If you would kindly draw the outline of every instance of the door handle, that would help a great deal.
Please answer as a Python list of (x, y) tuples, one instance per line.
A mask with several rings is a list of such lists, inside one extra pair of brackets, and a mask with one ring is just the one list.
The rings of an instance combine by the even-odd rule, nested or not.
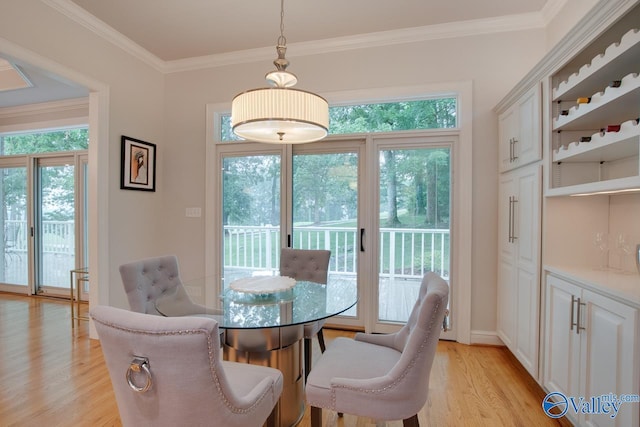
[(360, 230), (360, 251), (363, 252), (365, 251), (364, 244), (364, 240), (365, 230), (366, 229), (362, 228)]

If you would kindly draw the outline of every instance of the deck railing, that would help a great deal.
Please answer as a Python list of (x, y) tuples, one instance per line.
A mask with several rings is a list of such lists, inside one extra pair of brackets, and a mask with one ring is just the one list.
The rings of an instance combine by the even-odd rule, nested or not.
[[(75, 238), (74, 221), (41, 221), (42, 251), (45, 253), (51, 253), (61, 255), (74, 255), (75, 247)], [(28, 232), (27, 222), (23, 220), (6, 220), (4, 223), (4, 245), (5, 251), (16, 252), (27, 252)]]
[[(446, 229), (427, 229), (381, 228), (379, 232), (379, 276), (387, 278), (420, 278), (428, 271), (433, 271), (448, 279), (450, 266), (449, 250), (450, 246), (450, 231)], [(279, 268), (280, 246), (280, 228), (276, 226), (225, 226), (225, 268), (229, 268), (276, 273)], [(359, 248), (358, 234), (356, 229), (348, 227), (295, 227), (293, 246), (297, 248), (306, 249), (322, 248), (331, 250), (332, 256), (329, 272), (346, 276), (355, 275)], [(52, 254), (73, 256), (75, 250), (73, 221), (44, 221), (42, 225), (42, 249), (45, 254)], [(28, 230), (26, 221), (6, 220), (4, 228), (4, 244), (5, 260), (8, 254), (26, 254)]]
[[(380, 228), (379, 274), (383, 277), (396, 278), (414, 278), (421, 277), (428, 271), (433, 271), (448, 279), (450, 266), (449, 250), (450, 246), (450, 231), (446, 229), (422, 229)], [(224, 267), (231, 269), (247, 269), (255, 271), (275, 272), (279, 269), (280, 231), (279, 226), (225, 226), (225, 254)], [(328, 272), (344, 275), (356, 275), (356, 262), (359, 246), (357, 229), (345, 227), (326, 227), (295, 227), (293, 239), (293, 247), (303, 249), (328, 249), (332, 251), (332, 257)]]

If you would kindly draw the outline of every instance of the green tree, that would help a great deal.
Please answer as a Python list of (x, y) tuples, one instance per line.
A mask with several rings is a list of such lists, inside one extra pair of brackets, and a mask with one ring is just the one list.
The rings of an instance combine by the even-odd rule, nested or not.
[(224, 159), (223, 192), (223, 225), (231, 225), (279, 224), (280, 190), (279, 192), (280, 161), (278, 156), (244, 156), (242, 157), (229, 157)]
[[(54, 131), (38, 132), (0, 136), (0, 154), (5, 155), (16, 155), (83, 150), (88, 149), (88, 128), (77, 128)], [(73, 168), (60, 167), (47, 169), (47, 173), (40, 177), (43, 190), (42, 199), (43, 210), (42, 214), (44, 220), (73, 220), (73, 210), (68, 207), (73, 206), (74, 196), (74, 179)], [(26, 212), (26, 201), (25, 194), (26, 176), (24, 172), (16, 173), (6, 170), (3, 177), (3, 192), (2, 197), (4, 208), (4, 219), (13, 219), (9, 207), (15, 212)]]

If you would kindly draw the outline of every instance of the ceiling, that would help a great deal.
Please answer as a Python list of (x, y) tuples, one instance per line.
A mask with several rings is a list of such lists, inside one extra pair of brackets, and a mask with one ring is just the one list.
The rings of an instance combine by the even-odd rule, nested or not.
[[(71, 0), (76, 4), (162, 60), (167, 61), (232, 52), (275, 45), (279, 33), (280, 5), (279, 0), (108, 0)], [(540, 12), (548, 0), (290, 0), (284, 2), (284, 18), (285, 32), (288, 42), (304, 42), (401, 29), (535, 12)]]
[[(213, 58), (249, 50), (271, 48), (275, 58), (275, 45), (280, 32), (280, 2), (275, 0), (47, 0), (47, 4), (61, 11), (79, 22), (88, 23), (104, 37), (160, 65), (187, 61), (202, 57)], [(473, 25), (469, 21), (485, 22), (489, 26), (498, 19), (503, 22), (533, 15), (540, 23), (567, 0), (297, 0), (286, 0), (284, 6), (284, 32), (288, 45), (321, 41), (342, 40), (375, 34), (379, 37), (390, 37), (408, 29), (444, 28), (448, 25)], [(34, 85), (30, 88), (0, 92), (0, 108), (31, 103), (84, 96), (81, 88), (60, 80), (46, 72), (11, 58), (6, 58), (15, 63)]]

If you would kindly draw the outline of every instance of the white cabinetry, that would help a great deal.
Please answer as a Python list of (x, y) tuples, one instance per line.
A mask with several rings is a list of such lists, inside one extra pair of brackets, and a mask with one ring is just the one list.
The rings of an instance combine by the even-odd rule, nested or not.
[(529, 90), (514, 104), (499, 116), (499, 140), (500, 168), (501, 172), (507, 171), (541, 159), (541, 90), (540, 85), (536, 85)]
[(498, 335), (532, 376), (536, 379), (538, 372), (539, 335), (539, 292), (541, 184), (541, 165), (530, 165), (502, 174), (500, 178), (499, 200), (499, 255), (498, 288)]
[[(640, 129), (638, 122), (640, 115), (640, 35), (636, 22), (636, 28), (626, 29), (622, 37), (618, 36), (621, 28), (615, 28), (602, 36), (600, 41), (587, 53), (592, 56), (586, 59), (584, 54), (560, 69), (552, 78), (553, 91), (552, 96), (552, 162), (550, 186), (550, 195), (626, 190), (640, 187), (640, 165), (639, 161)], [(616, 40), (603, 49), (599, 47), (603, 42), (607, 43), (614, 33)], [(590, 101), (578, 103), (580, 97)]]
[[(640, 356), (638, 348), (638, 310), (594, 291), (583, 288), (580, 284), (549, 274), (547, 278), (546, 294), (545, 345), (543, 382), (548, 391), (562, 393), (566, 396), (589, 399), (601, 396), (638, 394), (640, 386)], [(566, 415), (582, 426), (638, 426), (640, 405), (636, 403), (622, 403), (616, 418), (603, 414), (590, 414), (576, 413), (570, 404)]]

